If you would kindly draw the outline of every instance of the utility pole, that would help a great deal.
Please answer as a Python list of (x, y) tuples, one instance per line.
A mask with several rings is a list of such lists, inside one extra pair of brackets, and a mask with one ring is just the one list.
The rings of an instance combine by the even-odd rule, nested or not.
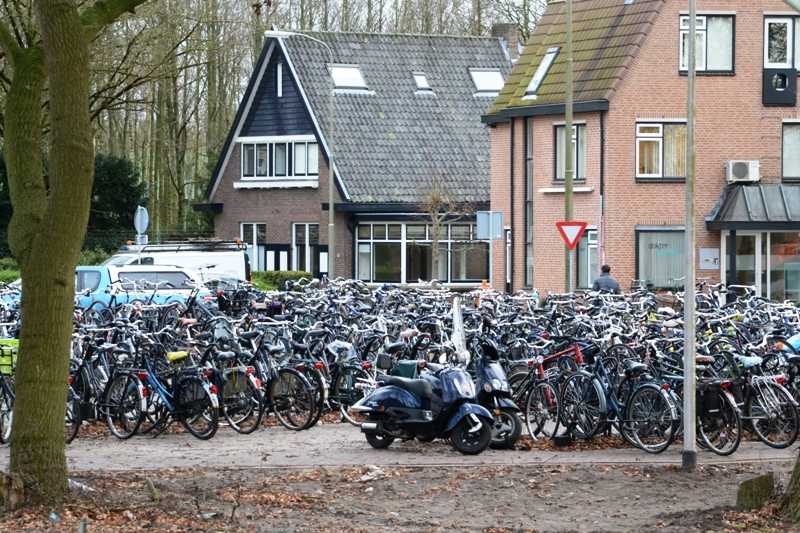
[[(573, 133), (573, 49), (573, 0), (566, 0), (566, 15), (565, 60), (566, 64), (565, 83), (565, 126), (564, 130), (565, 160), (565, 221), (573, 221), (573, 207), (574, 153), (572, 141)], [(574, 291), (574, 280), (573, 263), (574, 253), (565, 244), (566, 288), (568, 292)]]
[(682, 460), (683, 471), (695, 471), (697, 459), (696, 438), (696, 388), (695, 357), (696, 327), (695, 316), (695, 209), (694, 201), (696, 169), (695, 119), (696, 65), (696, 30), (697, 16), (696, 0), (689, 0), (689, 15), (690, 19), (688, 45), (687, 149), (687, 173), (685, 187), (685, 277), (684, 304), (684, 349), (683, 420), (684, 426)]

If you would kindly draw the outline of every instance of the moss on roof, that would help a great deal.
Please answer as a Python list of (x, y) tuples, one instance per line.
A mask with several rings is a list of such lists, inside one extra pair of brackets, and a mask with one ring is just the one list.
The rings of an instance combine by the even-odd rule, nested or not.
[[(627, 66), (636, 55), (652, 24), (666, 0), (635, 0), (629, 4), (622, 0), (574, 0), (573, 13), (574, 98), (576, 102), (609, 99), (617, 84), (623, 77)], [(562, 1), (551, 1), (521, 56), (509, 76), (503, 89), (495, 100), (488, 114), (492, 115), (520, 108), (543, 105), (563, 104), (565, 99), (566, 56), (563, 52), (566, 29), (566, 4)], [(540, 86), (535, 99), (524, 99), (526, 90), (546, 51), (552, 47), (561, 47), (559, 54)]]

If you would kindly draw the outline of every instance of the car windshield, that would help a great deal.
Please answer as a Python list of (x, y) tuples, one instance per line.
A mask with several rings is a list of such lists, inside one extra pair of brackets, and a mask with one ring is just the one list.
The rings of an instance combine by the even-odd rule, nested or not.
[(122, 254), (120, 255), (114, 255), (107, 259), (103, 264), (104, 265), (120, 266), (129, 264), (135, 259), (135, 255)]

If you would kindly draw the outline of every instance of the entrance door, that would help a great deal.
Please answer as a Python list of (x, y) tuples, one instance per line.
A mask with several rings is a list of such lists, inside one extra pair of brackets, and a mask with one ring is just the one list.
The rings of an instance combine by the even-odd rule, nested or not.
[(727, 285), (740, 285), (755, 286), (757, 293), (763, 295), (766, 287), (765, 273), (766, 260), (762, 243), (763, 235), (759, 233), (736, 232), (735, 240), (729, 235), (727, 236), (726, 249), (728, 254), (735, 249), (736, 259), (736, 272), (732, 271), (730, 257), (725, 258), (727, 266), (726, 281)]

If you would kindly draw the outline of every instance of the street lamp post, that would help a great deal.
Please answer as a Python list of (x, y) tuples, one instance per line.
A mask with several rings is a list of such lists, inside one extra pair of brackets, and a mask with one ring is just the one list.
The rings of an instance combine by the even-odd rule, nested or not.
[[(335, 214), (334, 210), (335, 200), (335, 179), (334, 156), (335, 116), (335, 86), (333, 77), (329, 75), (329, 96), (328, 107), (329, 125), (327, 138), (328, 156), (328, 261), (327, 275), (331, 279), (335, 278)], [(301, 37), (322, 45), (327, 51), (329, 55), (329, 67), (334, 64), (334, 56), (332, 48), (324, 41), (300, 32), (277, 30), (269, 30), (264, 33), (266, 38), (278, 38)]]

